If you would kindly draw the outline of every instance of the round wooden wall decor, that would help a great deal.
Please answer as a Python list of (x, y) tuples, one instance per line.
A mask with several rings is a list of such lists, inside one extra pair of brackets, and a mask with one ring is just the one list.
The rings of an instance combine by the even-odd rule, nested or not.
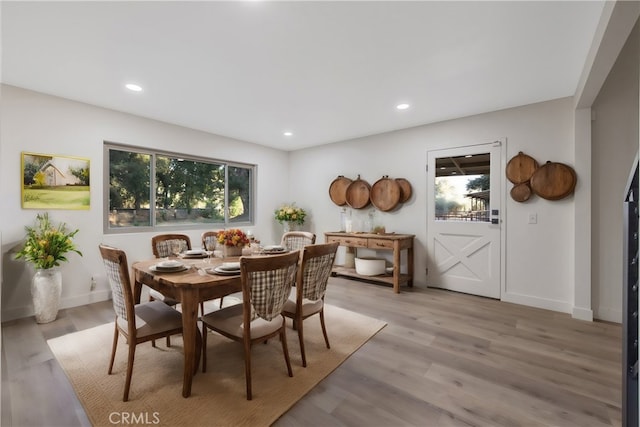
[(548, 200), (559, 200), (573, 193), (577, 180), (575, 172), (570, 166), (562, 163), (548, 161), (546, 164), (537, 169), (531, 178), (530, 185), (533, 192), (539, 196)]
[(355, 209), (360, 209), (365, 207), (369, 205), (370, 201), (370, 185), (364, 180), (360, 179), (360, 175), (358, 175), (357, 179), (350, 183), (346, 191), (346, 203), (351, 207)]
[(382, 178), (375, 182), (371, 188), (370, 198), (371, 202), (375, 207), (384, 212), (393, 210), (398, 204), (401, 198), (401, 188), (397, 181), (385, 175)]
[(526, 183), (517, 184), (511, 189), (510, 194), (513, 200), (519, 202), (523, 202), (527, 201), (530, 197), (532, 193), (531, 189), (528, 182), (524, 182)]
[(352, 182), (352, 180), (341, 175), (340, 175), (335, 179), (333, 180), (329, 188), (329, 194), (331, 199), (336, 205), (341, 206), (346, 205), (346, 192), (348, 187)]
[(538, 168), (538, 164), (536, 160), (520, 151), (518, 155), (514, 156), (507, 164), (506, 169), (506, 175), (509, 180), (510, 181), (515, 184), (520, 184), (529, 181), (533, 174)]
[(412, 194), (412, 189), (411, 185), (407, 179), (401, 178), (396, 178), (395, 180), (398, 184), (400, 187), (401, 192), (400, 203), (404, 203), (409, 200)]

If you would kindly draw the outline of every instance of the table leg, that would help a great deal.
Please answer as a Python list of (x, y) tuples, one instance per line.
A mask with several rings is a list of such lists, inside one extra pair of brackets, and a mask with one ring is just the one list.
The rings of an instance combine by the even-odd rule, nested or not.
[(395, 240), (393, 243), (393, 261), (394, 267), (393, 284), (393, 288), (395, 293), (400, 293), (400, 275), (401, 263), (399, 241)]
[(410, 246), (407, 250), (407, 262), (409, 279), (407, 283), (409, 287), (413, 287), (414, 269), (414, 261), (413, 246)]
[(197, 325), (198, 309), (198, 289), (181, 289), (182, 320), (183, 326), (184, 354), (183, 393), (182, 394), (185, 398), (190, 396), (193, 376), (197, 369), (199, 364), (201, 348), (201, 339)]

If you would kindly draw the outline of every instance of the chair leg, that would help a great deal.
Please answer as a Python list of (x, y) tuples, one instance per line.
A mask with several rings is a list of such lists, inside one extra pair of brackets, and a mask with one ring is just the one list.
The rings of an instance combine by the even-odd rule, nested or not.
[(202, 327), (202, 372), (204, 373), (206, 372), (207, 354), (206, 350), (207, 346), (207, 326), (203, 322)]
[(130, 387), (135, 356), (136, 344), (132, 342), (129, 342), (128, 362), (127, 367), (127, 372), (124, 391), (123, 400), (124, 402), (128, 401)]
[(222, 308), (223, 304), (223, 298), (225, 297), (220, 297), (219, 309), (220, 308)]
[(246, 392), (247, 400), (252, 400), (252, 392), (251, 369), (251, 344), (249, 340), (245, 338), (244, 341), (245, 370), (246, 386)]
[(293, 376), (292, 368), (291, 367), (288, 349), (286, 335), (286, 329), (285, 324), (283, 318), (283, 324), (281, 328), (280, 335), (284, 355), (289, 377)]
[(169, 347), (171, 346), (170, 337), (171, 336), (167, 336), (166, 339), (166, 346)]
[(109, 365), (108, 374), (111, 374), (115, 358), (115, 357), (117, 346), (119, 336), (119, 332), (116, 324), (115, 328), (113, 341), (112, 348), (112, 352)]
[(306, 356), (304, 344), (303, 329), (303, 321), (300, 317), (293, 322), (297, 324), (297, 329), (302, 360), (302, 366), (305, 367), (307, 366), (306, 360)]
[(321, 325), (325, 341), (327, 349), (330, 349), (330, 346), (328, 337), (325, 325), (324, 317), (324, 313), (323, 309), (319, 312), (320, 316)]

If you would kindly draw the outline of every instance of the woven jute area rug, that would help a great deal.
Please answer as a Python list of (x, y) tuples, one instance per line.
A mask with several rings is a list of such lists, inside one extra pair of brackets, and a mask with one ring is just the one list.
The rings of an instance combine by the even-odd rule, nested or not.
[(279, 339), (272, 339), (266, 344), (253, 345), (252, 353), (253, 401), (246, 401), (242, 344), (212, 333), (208, 335), (207, 350), (208, 360), (207, 373), (198, 372), (193, 378), (192, 395), (188, 398), (182, 398), (183, 347), (180, 335), (171, 338), (171, 347), (167, 348), (165, 340), (158, 340), (156, 349), (149, 343), (139, 345), (136, 352), (129, 402), (121, 402), (126, 371), (127, 345), (120, 337), (113, 375), (107, 375), (108, 366), (114, 327), (112, 323), (49, 340), (48, 344), (70, 380), (92, 423), (97, 426), (129, 425), (188, 426), (264, 426), (270, 425), (386, 325), (385, 322), (326, 304), (325, 315), (331, 349), (325, 347), (318, 316), (307, 319), (304, 324), (307, 369), (302, 367), (297, 334), (291, 327), (291, 322), (288, 318), (287, 339), (294, 376), (288, 377)]

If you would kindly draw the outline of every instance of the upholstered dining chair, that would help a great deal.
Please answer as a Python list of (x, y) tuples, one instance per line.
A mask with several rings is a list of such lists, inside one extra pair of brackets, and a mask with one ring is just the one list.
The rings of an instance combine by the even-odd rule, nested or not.
[(293, 320), (294, 329), (297, 329), (303, 367), (307, 367), (304, 343), (303, 320), (318, 313), (327, 349), (330, 348), (324, 317), (324, 300), (328, 279), (332, 270), (339, 242), (334, 243), (310, 245), (304, 247), (302, 251), (300, 268), (298, 272), (296, 286), (290, 291), (290, 295), (284, 307), (283, 315)]
[(305, 246), (314, 244), (316, 239), (316, 235), (314, 233), (301, 231), (292, 231), (284, 233), (281, 240), (281, 244), (286, 250), (291, 251), (296, 251), (301, 249)]
[(203, 372), (206, 372), (207, 359), (206, 354), (206, 346), (207, 330), (211, 329), (226, 337), (243, 343), (244, 347), (246, 390), (246, 400), (252, 400), (251, 361), (251, 348), (253, 344), (265, 342), (270, 338), (279, 335), (289, 377), (293, 377), (287, 345), (285, 321), (282, 311), (291, 289), (296, 280), (299, 261), (299, 252), (290, 252), (285, 254), (263, 257), (240, 257), (243, 303), (218, 310), (206, 315), (201, 318), (203, 326)]
[(180, 313), (161, 301), (152, 301), (135, 305), (130, 279), (126, 254), (122, 250), (104, 245), (98, 245), (112, 292), (113, 307), (115, 312), (115, 328), (108, 374), (112, 374), (119, 335), (123, 334), (129, 346), (127, 364), (127, 370), (123, 397), (123, 401), (128, 401), (134, 362), (135, 352), (137, 345), (149, 341), (182, 333), (182, 318)]
[[(173, 253), (173, 245), (178, 244), (180, 249), (179, 252), (191, 249), (191, 242), (189, 236), (182, 234), (160, 234), (152, 237), (151, 244), (153, 253), (156, 258), (162, 258), (171, 256)], [(151, 300), (160, 300), (164, 302), (168, 305), (174, 306), (179, 303), (177, 300), (167, 297), (161, 293), (153, 289), (149, 289), (149, 295)]]
[(209, 250), (210, 244), (213, 243), (215, 247), (217, 243), (217, 238), (218, 230), (213, 230), (215, 231), (206, 231), (202, 233), (201, 237), (202, 249), (207, 250)]
[[(201, 234), (201, 241), (203, 250), (212, 250), (211, 247), (215, 247), (217, 245), (217, 241), (218, 229), (213, 231), (206, 231)], [(219, 303), (219, 307), (222, 308), (224, 297), (221, 297)], [(201, 307), (203, 311), (202, 312), (204, 315), (204, 306), (202, 305)]]

